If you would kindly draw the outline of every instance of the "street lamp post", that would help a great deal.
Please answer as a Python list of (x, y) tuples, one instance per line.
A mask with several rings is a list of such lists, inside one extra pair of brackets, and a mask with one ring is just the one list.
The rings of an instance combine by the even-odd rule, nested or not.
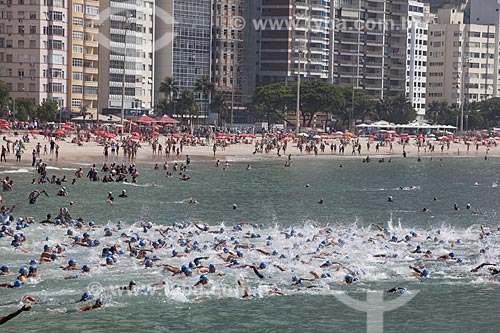
[(296, 134), (298, 135), (300, 132), (300, 93), (301, 73), (301, 57), (302, 51), (298, 51), (298, 67), (297, 86), (296, 107)]
[(460, 106), (460, 138), (464, 139), (463, 138), (464, 132), (463, 134), (464, 126), (464, 114), (465, 94), (465, 71), (468, 66), (469, 60), (467, 57), (464, 57), (462, 63), (461, 83), (460, 85), (461, 89), (461, 93), (460, 95), (461, 99)]
[(122, 90), (121, 111), (121, 124), (122, 134), (123, 136), (124, 126), (124, 116), (125, 112), (124, 105), (125, 94), (125, 90), (126, 64), (127, 42), (127, 34), (129, 26), (128, 27), (130, 16), (131, 18), (131, 14), (127, 11), (125, 17), (125, 23), (124, 28), (125, 32), (124, 37), (124, 46), (123, 63), (123, 67), (122, 86)]

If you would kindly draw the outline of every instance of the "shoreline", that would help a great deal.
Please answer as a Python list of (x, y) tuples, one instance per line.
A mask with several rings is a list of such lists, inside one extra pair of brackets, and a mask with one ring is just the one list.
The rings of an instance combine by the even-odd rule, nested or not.
[[(369, 138), (360, 138), (361, 154), (352, 155), (351, 145), (347, 145), (344, 155), (337, 153), (332, 154), (328, 146), (324, 153), (318, 152), (318, 156), (311, 152), (300, 152), (294, 143), (289, 144), (285, 153), (281, 152), (281, 156), (277, 156), (275, 148), (268, 153), (254, 153), (254, 143), (250, 144), (241, 143), (228, 145), (224, 151), (219, 147), (214, 157), (211, 143), (204, 146), (184, 146), (183, 151), (179, 156), (172, 154), (167, 159), (165, 154), (153, 154), (149, 142), (141, 142), (141, 147), (138, 151), (136, 158), (130, 159), (123, 154), (121, 148), (119, 154), (114, 156), (110, 154), (107, 161), (103, 154), (104, 147), (95, 142), (85, 142), (83, 146), (71, 143), (71, 137), (66, 141), (55, 141), (60, 146), (59, 159), (55, 159), (54, 155), (42, 154), (36, 160), (41, 159), (49, 165), (62, 166), (74, 166), (80, 163), (89, 164), (115, 163), (137, 163), (162, 164), (166, 161), (170, 163), (176, 162), (181, 163), (185, 161), (187, 154), (194, 161), (207, 161), (226, 160), (235, 162), (253, 160), (257, 161), (276, 160), (285, 161), (288, 155), (292, 154), (292, 160), (317, 159), (345, 160), (350, 159), (365, 159), (368, 155), (372, 162), (378, 162), (377, 160), (382, 158), (403, 159), (403, 147), (407, 154), (406, 159), (450, 158), (486, 158), (500, 157), (500, 147), (481, 145), (477, 151), (473, 145), (468, 153), (465, 143), (452, 143), (449, 150), (445, 149), (441, 152), (439, 142), (435, 142), (436, 149), (434, 153), (428, 152), (424, 153), (422, 147), (419, 154), (417, 146), (412, 144), (403, 146), (399, 143), (393, 144), (393, 152), (390, 152), (388, 147), (381, 147), (379, 152), (375, 152), (375, 143), (371, 140), (372, 148), (367, 152), (366, 145)], [(30, 143), (24, 143), (25, 149), (20, 163), (15, 162), (15, 156), (13, 152), (7, 155), (7, 163), (0, 163), (0, 169), (18, 167), (31, 167), (31, 152), (40, 141), (41, 146), (48, 145), (49, 141), (40, 137), (30, 137)], [(20, 136), (11, 136), (6, 139), (11, 141), (20, 140)], [(166, 136), (160, 136), (158, 141), (162, 144), (166, 140)], [(331, 139), (323, 142), (328, 143), (338, 143), (337, 139), (333, 141)]]

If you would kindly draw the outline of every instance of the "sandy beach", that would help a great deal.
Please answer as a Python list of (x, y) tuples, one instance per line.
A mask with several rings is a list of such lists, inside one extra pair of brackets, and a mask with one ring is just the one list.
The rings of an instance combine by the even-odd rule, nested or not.
[[(410, 139), (410, 144), (404, 146), (398, 142), (393, 142), (393, 151), (391, 152), (388, 145), (381, 146), (377, 153), (375, 147), (377, 142), (372, 139), (360, 137), (359, 141), (361, 146), (361, 154), (352, 155), (352, 145), (348, 144), (343, 155), (331, 152), (329, 145), (334, 142), (338, 146), (340, 139), (328, 139), (323, 141), (327, 146), (324, 152), (319, 151), (316, 157), (314, 153), (300, 152), (295, 142), (288, 142), (286, 155), (292, 154), (292, 158), (328, 158), (332, 159), (351, 158), (365, 158), (369, 156), (371, 160), (390, 157), (394, 159), (403, 158), (403, 150), (406, 151), (407, 158), (420, 158), (463, 157), (500, 157), (500, 148), (493, 145), (480, 144), (477, 150), (475, 144), (471, 143), (467, 152), (467, 145), (460, 143), (450, 143), (449, 150), (445, 144), (442, 152), (440, 141), (434, 141), (435, 151), (431, 152), (421, 147), (420, 151), (414, 141)], [(277, 156), (276, 148), (267, 153), (263, 152), (254, 153), (255, 141), (261, 141), (263, 137), (259, 136), (248, 143), (229, 144), (224, 148), (218, 147), (214, 156), (212, 141), (204, 145), (189, 146), (184, 144), (183, 151), (178, 155), (172, 153), (168, 159), (165, 154), (153, 154), (150, 142), (142, 141), (136, 158), (132, 160), (123, 155), (122, 148), (117, 156), (109, 155), (107, 162), (127, 163), (131, 161), (146, 163), (162, 163), (166, 161), (184, 161), (188, 154), (192, 160), (200, 159), (207, 160), (229, 160), (234, 161), (239, 160), (268, 158), (273, 159), (281, 158), (285, 160), (286, 156), (281, 151), (281, 157)], [(61, 165), (82, 162), (91, 163), (101, 163), (105, 161), (104, 146), (92, 140), (81, 145), (71, 143), (72, 135), (55, 142), (60, 146), (58, 159), (48, 153), (43, 155), (43, 145), (49, 146), (49, 140), (40, 135), (30, 135), (30, 142), (25, 144), (25, 149), (20, 163), (16, 163), (12, 150), (7, 156), (7, 163), (0, 164), (8, 166), (15, 165), (31, 165), (31, 153), (39, 142), (42, 146), (40, 158), (48, 163)], [(11, 133), (7, 133), (2, 144), (9, 140), (13, 142), (22, 139), (22, 134), (15, 136)], [(157, 140), (165, 146), (166, 136), (160, 135)], [(370, 150), (367, 150), (367, 141), (370, 141)]]

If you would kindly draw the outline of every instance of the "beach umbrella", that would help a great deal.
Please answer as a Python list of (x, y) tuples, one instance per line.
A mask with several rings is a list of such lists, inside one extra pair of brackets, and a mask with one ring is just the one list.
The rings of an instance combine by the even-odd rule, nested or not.
[(135, 132), (131, 132), (132, 136), (136, 136), (140, 137), (140, 134), (138, 132), (134, 131)]
[(182, 136), (178, 134), (173, 134), (173, 136), (172, 134), (173, 138), (181, 138)]
[(37, 130), (30, 130), (29, 133), (32, 134), (39, 134), (41, 133)]
[(110, 138), (115, 138), (116, 136), (116, 134), (114, 133), (106, 133), (105, 132), (104, 137), (108, 138), (112, 139)]
[(154, 125), (153, 128), (154, 130), (158, 130), (162, 128), (164, 126), (158, 125)]
[(377, 139), (377, 136), (373, 135), (371, 135), (370, 138), (373, 139)]
[(321, 136), (319, 135), (315, 135), (314, 134), (313, 139), (321, 139)]
[(388, 142), (393, 140), (390, 138), (386, 138), (383, 140)]
[(196, 138), (196, 136), (191, 134), (187, 135), (187, 138)]
[(306, 133), (299, 133), (298, 136), (304, 137), (308, 137), (310, 135)]
[(64, 130), (58, 130), (54, 132), (54, 134), (59, 135), (63, 135), (67, 132)]
[(150, 135), (155, 136), (159, 136), (160, 133), (156, 131), (150, 133), (152, 134)]

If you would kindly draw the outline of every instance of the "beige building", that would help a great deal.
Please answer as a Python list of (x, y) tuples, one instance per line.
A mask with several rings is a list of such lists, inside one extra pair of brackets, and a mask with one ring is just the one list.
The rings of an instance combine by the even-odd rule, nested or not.
[(467, 103), (475, 101), (480, 101), (499, 96), (499, 54), (498, 29), (496, 25), (478, 24), (464, 24), (464, 13), (456, 9), (442, 9), (438, 11), (437, 23), (430, 26), (428, 67), (427, 88), (427, 102), (446, 100), (453, 107), (460, 107), (463, 102)]
[(70, 36), (68, 43), (68, 77), (69, 81), (68, 88), (68, 103), (73, 113), (87, 113), (89, 118), (93, 118), (97, 112), (98, 94), (98, 64), (99, 2), (87, 0), (74, 0), (68, 9), (69, 13), (68, 35)]
[(214, 0), (213, 6), (214, 10), (213, 20), (212, 53), (212, 78), (216, 90), (223, 93), (226, 101), (228, 101), (229, 107), (238, 108), (242, 107), (242, 94), (243, 48), (244, 37), (242, 29), (237, 29), (234, 25), (236, 18), (243, 17), (243, 11), (244, 5), (242, 0)]
[(70, 66), (68, 55), (68, 13), (67, 2), (63, 0), (1, 0), (0, 5), (0, 80), (6, 83), (11, 92), (11, 96), (15, 98), (33, 98), (37, 104), (47, 100), (56, 100), (60, 108), (66, 108), (68, 104), (68, 66)]

